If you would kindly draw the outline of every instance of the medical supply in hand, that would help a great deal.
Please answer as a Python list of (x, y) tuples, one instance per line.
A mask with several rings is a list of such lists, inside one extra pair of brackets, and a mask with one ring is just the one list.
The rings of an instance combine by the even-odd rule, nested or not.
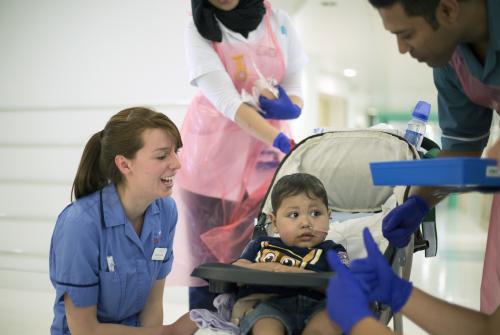
[(327, 251), (327, 260), (331, 268), (336, 274), (331, 277), (327, 289), (327, 310), (329, 317), (339, 325), (345, 334), (350, 333), (352, 327), (362, 319), (366, 317), (374, 317), (369, 307), (369, 303), (367, 298), (355, 277), (332, 250)]
[(418, 196), (411, 196), (402, 204), (393, 209), (388, 215), (384, 217), (382, 224), (383, 235), (394, 245), (399, 248), (403, 248), (409, 243), (411, 235), (415, 232), (425, 216), (429, 211), (430, 209), (425, 200)]
[(286, 154), (288, 154), (293, 147), (295, 146), (295, 141), (294, 143), (293, 139), (289, 139), (283, 132), (280, 132), (273, 142), (273, 147), (277, 148), (281, 151)]
[(414, 146), (416, 150), (419, 150), (425, 133), (426, 127), (430, 112), (430, 104), (424, 101), (419, 101), (415, 107), (412, 113), (412, 119), (408, 123), (404, 136), (407, 141)]
[(301, 113), (301, 108), (292, 102), (284, 89), (279, 85), (277, 85), (279, 93), (277, 99), (271, 100), (263, 96), (259, 96), (259, 102), (263, 117), (267, 119), (287, 120), (294, 119), (298, 118)]
[(256, 108), (259, 112), (264, 113), (261, 108), (259, 101), (260, 96), (263, 96), (270, 100), (277, 99), (279, 94), (277, 87), (277, 80), (271, 77), (267, 78), (263, 76), (263, 75), (258, 68), (254, 62), (253, 66), (258, 77), (258, 79), (256, 79), (252, 88), (252, 92), (248, 92), (244, 89), (242, 89), (241, 94), (242, 101)]
[(393, 312), (398, 312), (406, 303), (411, 293), (413, 287), (411, 283), (402, 279), (395, 274), (385, 258), (380, 251), (372, 236), (366, 227), (363, 231), (363, 238), (367, 254), (367, 258), (358, 259), (351, 262), (350, 269), (353, 274), (357, 278), (371, 302), (377, 301), (390, 306)]

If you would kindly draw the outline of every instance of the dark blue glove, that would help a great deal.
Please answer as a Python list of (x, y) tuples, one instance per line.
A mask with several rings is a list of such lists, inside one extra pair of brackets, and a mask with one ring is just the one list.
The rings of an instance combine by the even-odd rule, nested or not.
[(382, 227), (383, 235), (393, 244), (397, 247), (401, 248), (405, 246), (409, 243), (411, 235), (415, 232), (425, 216), (429, 212), (429, 207), (425, 201), (419, 196), (411, 196), (401, 205), (393, 209), (383, 220)]
[(406, 303), (412, 291), (412, 284), (409, 282), (400, 278), (395, 274), (385, 258), (379, 250), (368, 229), (366, 227), (363, 232), (364, 243), (367, 251), (367, 257), (362, 259), (358, 259), (351, 262), (350, 270), (358, 280), (368, 296), (369, 301), (375, 301), (383, 303), (391, 307), (393, 312), (398, 312)]
[(293, 147), (294, 147), (295, 143), (293, 139), (289, 139), (284, 133), (280, 132), (273, 142), (273, 147), (277, 148), (281, 151), (286, 154), (288, 154)]
[(260, 106), (263, 111), (262, 116), (267, 119), (273, 119), (286, 120), (295, 119), (299, 117), (301, 113), (301, 108), (293, 103), (290, 99), (285, 90), (278, 84), (279, 97), (276, 99), (267, 99), (266, 97), (262, 96), (259, 97), (259, 102)]
[(327, 260), (330, 266), (337, 274), (330, 278), (327, 290), (327, 309), (330, 319), (336, 322), (341, 328), (345, 334), (349, 334), (353, 326), (361, 320), (367, 317), (373, 317), (372, 313), (369, 308), (369, 304), (368, 299), (358, 281), (345, 265), (342, 263), (336, 253), (331, 250), (327, 251)]

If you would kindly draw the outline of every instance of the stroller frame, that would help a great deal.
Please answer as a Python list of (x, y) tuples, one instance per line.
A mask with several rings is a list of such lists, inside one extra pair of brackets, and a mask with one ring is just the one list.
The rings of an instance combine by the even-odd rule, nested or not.
[[(423, 154), (418, 152), (402, 137), (389, 131), (365, 129), (357, 130), (334, 131), (313, 135), (301, 141), (281, 162), (273, 178), (262, 203), (258, 220), (254, 229), (253, 238), (264, 235), (268, 235), (268, 214), (271, 210), (270, 199), (272, 187), (281, 176), (295, 172), (307, 172), (315, 175), (323, 181), (327, 190), (330, 208), (338, 211), (351, 212), (366, 212), (373, 213), (381, 211), (381, 204), (394, 193), (398, 203), (402, 203), (408, 197), (409, 187), (378, 187), (377, 191), (370, 181), (359, 186), (367, 193), (374, 192), (383, 192), (382, 196), (375, 195), (375, 200), (371, 205), (367, 199), (362, 199), (351, 206), (347, 206), (343, 198), (336, 198), (329, 188), (325, 183), (324, 179), (312, 172), (306, 171), (311, 164), (303, 161), (327, 155), (327, 153), (314, 152), (316, 145), (322, 145), (326, 148), (333, 146), (332, 153), (337, 147), (350, 146), (352, 138), (361, 140), (367, 145), (373, 141), (389, 141), (396, 147), (400, 146), (400, 153), (384, 152), (378, 160), (420, 159)], [(210, 291), (216, 293), (234, 292), (238, 286), (247, 284), (258, 285), (311, 288), (326, 287), (333, 272), (313, 273), (277, 273), (254, 270), (235, 266), (231, 264), (209, 263), (201, 265), (194, 269), (191, 275), (208, 281)], [(402, 249), (397, 249), (389, 244), (383, 253), (395, 272), (403, 278), (408, 279), (410, 275), (413, 253), (424, 249), (427, 257), (435, 256), (437, 249), (437, 238), (435, 224), (435, 214), (433, 210), (423, 221), (423, 235), (419, 230), (412, 238), (408, 246)], [(365, 156), (366, 152), (358, 153), (350, 148), (337, 151), (345, 160), (360, 159), (363, 166), (358, 171), (365, 169), (364, 173), (365, 177), (369, 174), (368, 163), (373, 159), (377, 160), (376, 154)], [(373, 309), (375, 313), (383, 323), (387, 324), (393, 315), (387, 306), (373, 304)], [(394, 317), (394, 330), (403, 333), (402, 317), (397, 313)], [(424, 150), (439, 149), (438, 145), (426, 138), (422, 146)], [(307, 150), (313, 151), (309, 156)], [(320, 143), (326, 140), (326, 144)]]

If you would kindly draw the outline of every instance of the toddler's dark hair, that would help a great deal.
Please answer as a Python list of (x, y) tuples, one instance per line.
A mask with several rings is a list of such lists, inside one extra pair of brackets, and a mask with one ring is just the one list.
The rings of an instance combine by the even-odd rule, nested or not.
[(318, 178), (310, 174), (304, 173), (296, 173), (281, 177), (275, 185), (274, 185), (271, 196), (271, 202), (274, 214), (280, 206), (283, 200), (288, 197), (297, 195), (302, 193), (306, 193), (308, 197), (312, 199), (316, 198), (321, 199), (328, 209), (328, 200), (327, 193), (323, 184)]

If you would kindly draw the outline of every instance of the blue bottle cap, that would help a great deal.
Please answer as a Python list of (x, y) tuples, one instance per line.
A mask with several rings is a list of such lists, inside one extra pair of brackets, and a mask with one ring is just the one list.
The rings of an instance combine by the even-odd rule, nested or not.
[(424, 101), (418, 101), (412, 113), (412, 116), (419, 119), (423, 121), (427, 121), (429, 117), (431, 105), (428, 103)]

